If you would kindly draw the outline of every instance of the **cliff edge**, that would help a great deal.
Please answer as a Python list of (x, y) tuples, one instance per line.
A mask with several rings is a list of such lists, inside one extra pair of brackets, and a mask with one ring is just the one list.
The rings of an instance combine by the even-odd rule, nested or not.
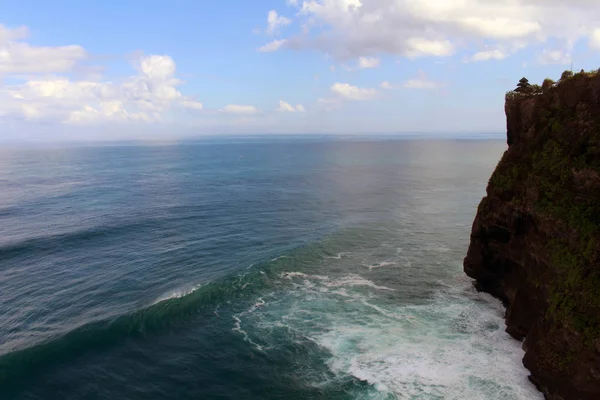
[(580, 73), (570, 76), (564, 74), (559, 83), (544, 82), (543, 91), (538, 87), (527, 93), (509, 92), (506, 97), (507, 137), (508, 147), (487, 185), (487, 194), (480, 203), (473, 225), (470, 245), (464, 263), (464, 271), (475, 280), (476, 287), (501, 299), (507, 307), (505, 316), (508, 333), (523, 342), (525, 353), (523, 364), (531, 371), (530, 380), (551, 400), (600, 399), (600, 73)]

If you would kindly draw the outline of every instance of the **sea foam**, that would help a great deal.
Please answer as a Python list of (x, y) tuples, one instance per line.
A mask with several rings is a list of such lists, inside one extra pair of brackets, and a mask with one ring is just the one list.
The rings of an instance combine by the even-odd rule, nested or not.
[[(528, 373), (521, 361), (523, 354), (519, 342), (514, 340), (504, 331), (503, 310), (501, 303), (488, 295), (475, 292), (468, 280), (460, 278), (440, 286), (425, 304), (402, 304), (384, 299), (381, 294), (392, 289), (375, 283), (356, 274), (334, 277), (293, 272), (281, 273), (282, 280), (293, 283), (287, 291), (271, 294), (268, 303), (260, 299), (246, 312), (238, 315), (235, 328), (240, 329), (241, 320), (253, 329), (245, 328), (251, 335), (244, 339), (251, 342), (255, 336), (275, 349), (278, 344), (273, 332), (281, 328), (297, 341), (301, 338), (317, 345), (324, 350), (323, 360), (333, 374), (339, 377), (350, 376), (369, 383), (380, 393), (367, 398), (389, 395), (401, 399), (542, 399), (541, 395), (527, 379)], [(319, 387), (326, 383), (312, 382)]]

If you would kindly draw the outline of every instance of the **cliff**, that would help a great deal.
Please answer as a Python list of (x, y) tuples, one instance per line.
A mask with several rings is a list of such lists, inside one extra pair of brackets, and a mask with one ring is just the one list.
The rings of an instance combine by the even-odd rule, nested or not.
[(531, 373), (530, 378), (549, 400), (600, 399), (600, 73), (579, 73), (533, 94), (509, 93), (506, 98), (507, 136), (508, 148), (489, 181), (486, 195), (480, 203), (472, 229), (470, 245), (464, 263), (464, 271), (474, 279), (476, 287), (501, 299), (507, 307), (505, 316), (508, 333), (523, 342), (525, 353), (523, 363)]

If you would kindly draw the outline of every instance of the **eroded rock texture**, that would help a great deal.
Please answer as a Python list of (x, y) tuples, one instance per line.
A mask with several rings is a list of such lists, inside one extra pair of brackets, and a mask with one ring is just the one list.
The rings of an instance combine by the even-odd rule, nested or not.
[(464, 271), (476, 281), (477, 288), (502, 299), (507, 308), (506, 315), (507, 332), (522, 341), (526, 352), (523, 362), (531, 372), (530, 378), (549, 399), (600, 399), (600, 74), (579, 73), (536, 95), (507, 95), (506, 106), (508, 147), (489, 182), (486, 195), (479, 206), (472, 230), (470, 247), (464, 262)]

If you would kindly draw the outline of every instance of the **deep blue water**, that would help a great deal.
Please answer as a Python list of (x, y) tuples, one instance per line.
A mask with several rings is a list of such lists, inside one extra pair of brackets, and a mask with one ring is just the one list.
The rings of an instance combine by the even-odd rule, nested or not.
[(314, 138), (304, 139), (263, 137), (148, 145), (76, 146), (33, 148), (4, 148), (0, 152), (0, 399), (539, 399), (521, 364), (521, 346), (504, 332), (503, 309), (495, 299), (476, 293), (462, 271), (472, 221), (490, 175), (506, 146), (504, 140), (408, 139), (362, 140)]

